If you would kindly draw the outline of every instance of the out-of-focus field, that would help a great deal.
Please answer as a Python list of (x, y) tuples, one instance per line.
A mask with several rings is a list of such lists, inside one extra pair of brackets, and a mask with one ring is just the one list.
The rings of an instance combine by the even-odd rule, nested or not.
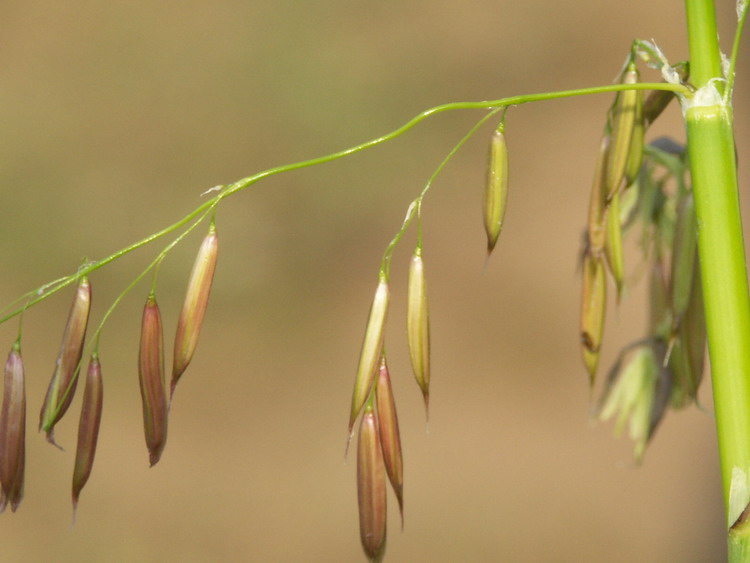
[[(102, 257), (174, 222), (201, 203), (201, 192), (270, 167), (333, 152), (388, 132), (431, 105), (610, 83), (619, 71), (632, 38), (654, 39), (674, 62), (688, 57), (680, 2), (416, 1), (115, 2), (6, 0), (0, 10), (0, 242), (2, 303), (77, 268), (82, 259)], [(398, 228), (409, 203), (445, 155), (482, 114), (464, 111), (436, 116), (396, 141), (336, 163), (275, 177), (223, 202), (217, 216), (222, 254), (197, 356), (181, 381), (171, 411), (169, 441), (160, 463), (150, 470), (143, 435), (136, 365), (140, 316), (149, 288), (147, 279), (125, 298), (101, 336), (105, 405), (96, 464), (71, 528), (70, 487), (80, 397), (56, 431), (65, 453), (50, 446), (34, 431), (72, 294), (66, 291), (28, 312), (24, 324), (28, 409), (26, 497), (18, 512), (0, 517), (0, 553), (8, 562), (360, 561), (354, 458), (343, 462), (349, 404), (359, 348), (383, 249)], [(432, 323), (433, 376), (429, 434), (405, 346), (405, 278), (415, 232), (409, 233), (395, 254), (387, 341), (405, 452), (405, 528), (401, 534), (395, 500), (391, 495), (387, 561), (705, 562), (724, 559), (723, 514), (709, 384), (701, 391), (702, 407), (669, 414), (638, 468), (627, 439), (614, 440), (611, 425), (590, 423), (590, 396), (578, 348), (579, 285), (576, 264), (597, 147), (610, 99), (609, 95), (520, 106), (507, 119), (511, 182), (506, 227), (487, 267), (480, 205), (490, 125), (469, 141), (440, 176), (424, 205), (424, 248)], [(161, 267), (157, 293), (170, 343), (201, 229), (172, 252)], [(93, 274), (94, 322), (167, 241), (151, 245)], [(602, 373), (610, 365), (619, 347), (643, 335), (644, 294), (634, 288), (619, 308), (609, 312)], [(742, 50), (735, 106), (742, 180), (747, 186), (748, 108), (747, 49)], [(655, 126), (651, 136), (667, 133), (685, 139), (676, 105)], [(733, 35), (734, 4), (721, 7), (720, 30), (726, 43)], [(0, 326), (0, 342), (10, 349), (18, 324)], [(635, 279), (639, 270), (633, 246), (628, 257)]]

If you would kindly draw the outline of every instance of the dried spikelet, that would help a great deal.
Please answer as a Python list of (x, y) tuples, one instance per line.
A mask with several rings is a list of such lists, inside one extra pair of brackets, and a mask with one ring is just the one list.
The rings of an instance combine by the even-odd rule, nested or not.
[(587, 253), (584, 259), (583, 272), (581, 316), (581, 326), (580, 330), (583, 359), (589, 375), (591, 385), (593, 385), (597, 369), (602, 341), (606, 308), (606, 281), (604, 265), (601, 257)]
[(694, 275), (694, 265), (696, 257), (697, 239), (697, 228), (693, 196), (690, 192), (683, 198), (678, 207), (677, 218), (674, 235), (674, 243), (672, 255), (671, 296), (671, 305), (675, 322), (679, 322), (687, 309)]
[(7, 359), (4, 376), (4, 391), (2, 407), (0, 414), (0, 479), (2, 491), (0, 502), (0, 513), (4, 510), (8, 502), (14, 513), (22, 500), (24, 489), (25, 445), (26, 405), (24, 368), (20, 350), (20, 341), (16, 341)]
[(487, 250), (489, 256), (496, 245), (502, 226), (506, 207), (508, 182), (508, 157), (507, 146), (504, 133), (504, 126), (502, 123), (494, 132), (491, 138), (489, 153), (488, 175), (483, 199), (484, 223), (488, 241)]
[(610, 377), (613, 382), (609, 386), (608, 392), (604, 399), (599, 415), (600, 420), (605, 421), (617, 414), (615, 425), (615, 434), (619, 436), (627, 422), (630, 437), (635, 443), (634, 452), (636, 459), (640, 459), (651, 434), (653, 409), (659, 369), (655, 353), (650, 346), (643, 345), (638, 347), (626, 361), (619, 361)]
[(358, 366), (353, 394), (349, 423), (349, 432), (351, 436), (354, 424), (372, 388), (377, 371), (379, 358), (383, 348), (384, 336), (384, 330), (390, 298), (389, 287), (385, 276), (381, 273), (369, 315)]
[(148, 298), (143, 313), (139, 357), (139, 377), (143, 411), (145, 436), (151, 466), (155, 465), (159, 460), (166, 442), (168, 421), (167, 396), (165, 386), (163, 351), (163, 332), (160, 312), (153, 293)]
[(422, 391), (426, 410), (428, 409), (429, 403), (430, 368), (430, 349), (429, 316), (424, 267), (421, 248), (417, 247), (413, 253), (410, 265), (408, 280), (407, 323), (407, 333), (411, 362), (414, 375)]
[(606, 214), (606, 165), (610, 140), (608, 135), (604, 135), (601, 141), (598, 154), (590, 199), (587, 235), (588, 233), (588, 242), (591, 252), (597, 254), (604, 250), (606, 235), (605, 222)]
[(606, 217), (606, 235), (605, 252), (608, 266), (616, 285), (618, 298), (621, 294), (624, 281), (624, 254), (622, 236), (622, 230), (620, 222), (620, 193), (615, 193), (607, 208)]
[[(611, 122), (611, 144), (607, 164), (607, 200), (611, 199), (617, 191), (621, 188), (625, 174), (635, 122), (638, 94), (636, 90), (626, 90), (619, 93), (612, 111)], [(634, 63), (630, 63), (623, 76), (622, 84), (634, 84), (638, 82), (638, 72)]]
[(87, 374), (79, 423), (77, 448), (72, 483), (72, 498), (74, 517), (80, 493), (90, 476), (94, 461), (98, 439), (103, 403), (103, 382), (100, 362), (97, 354), (93, 353), (90, 359)]
[(386, 509), (386, 474), (380, 440), (377, 415), (370, 400), (364, 410), (360, 424), (358, 444), (357, 468), (358, 499), (361, 542), (366, 555), (371, 560), (376, 561), (382, 558), (385, 547), (387, 514)]
[(171, 387), (172, 395), (179, 379), (184, 372), (191, 360), (195, 351), (200, 331), (206, 311), (218, 255), (218, 238), (215, 225), (212, 221), (207, 235), (204, 239), (197, 255), (190, 277), (186, 295), (178, 323), (175, 339)]
[(403, 528), (403, 461), (398, 420), (395, 402), (393, 395), (388, 367), (384, 353), (380, 361), (378, 379), (376, 385), (376, 400), (379, 430), (385, 468), (398, 501)]
[(49, 442), (56, 445), (54, 438), (54, 427), (66, 412), (74, 396), (88, 321), (91, 302), (91, 286), (87, 277), (83, 276), (79, 282), (74, 300), (70, 310), (55, 368), (40, 414), (40, 429), (45, 431)]

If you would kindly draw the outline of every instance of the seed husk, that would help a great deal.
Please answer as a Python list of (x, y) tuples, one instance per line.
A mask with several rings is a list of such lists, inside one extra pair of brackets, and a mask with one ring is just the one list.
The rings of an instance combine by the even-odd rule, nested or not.
[(581, 330), (580, 328), (583, 360), (589, 374), (590, 384), (593, 385), (597, 369), (602, 341), (606, 308), (606, 281), (604, 265), (601, 256), (596, 256), (588, 252), (584, 258), (583, 272), (581, 316)]
[(215, 224), (212, 222), (199, 250), (191, 273), (183, 306), (179, 319), (175, 338), (171, 387), (171, 394), (173, 395), (176, 384), (188, 366), (195, 352), (201, 327), (205, 316), (218, 256), (218, 239)]
[(507, 145), (504, 133), (504, 127), (502, 123), (493, 133), (491, 138), (489, 152), (488, 176), (485, 188), (483, 204), (484, 214), (484, 224), (487, 236), (487, 251), (489, 256), (496, 245), (503, 223), (506, 206), (508, 182), (508, 158)]
[(622, 237), (622, 230), (620, 222), (620, 195), (618, 191), (613, 197), (609, 203), (606, 213), (606, 235), (605, 252), (610, 272), (616, 285), (618, 298), (620, 297), (624, 282), (624, 253)]
[[(636, 118), (636, 110), (638, 95), (637, 90), (625, 90), (619, 93), (612, 111), (611, 124), (612, 138), (607, 165), (607, 200), (611, 199), (621, 188), (625, 175)], [(623, 76), (622, 84), (634, 84), (638, 82), (639, 75), (635, 64), (630, 62)]]
[(83, 348), (91, 304), (91, 286), (87, 276), (82, 276), (79, 282), (74, 300), (71, 307), (55, 367), (40, 414), (39, 430), (44, 430), (48, 441), (58, 447), (54, 439), (54, 427), (67, 411), (74, 396)]
[(367, 324), (355, 380), (349, 423), (349, 433), (351, 434), (357, 417), (361, 411), (372, 389), (377, 371), (379, 358), (383, 348), (384, 336), (384, 330), (390, 298), (389, 287), (385, 275), (381, 274), (372, 304)]
[(24, 368), (20, 350), (20, 341), (15, 341), (6, 363), (4, 375), (4, 390), (2, 408), (0, 412), (0, 480), (2, 492), (0, 500), (0, 511), (1, 513), (9, 502), (12, 512), (16, 511), (22, 499), (24, 490), (25, 446), (26, 405)]
[(377, 417), (372, 401), (367, 402), (360, 424), (358, 444), (357, 468), (358, 499), (361, 542), (365, 553), (370, 560), (378, 560), (382, 558), (385, 546), (387, 513), (386, 508), (386, 474), (380, 440)]
[(407, 333), (411, 363), (414, 375), (423, 395), (426, 412), (429, 412), (430, 360), (429, 308), (427, 299), (424, 266), (421, 247), (417, 247), (413, 253), (410, 265), (408, 280), (407, 321)]
[(143, 411), (145, 436), (151, 467), (159, 461), (166, 442), (168, 421), (168, 409), (165, 382), (163, 352), (163, 332), (160, 312), (153, 293), (148, 298), (143, 313), (139, 357), (139, 377)]
[(386, 471), (398, 501), (403, 529), (403, 461), (397, 413), (389, 372), (386, 361), (385, 354), (380, 358), (379, 373), (376, 388), (376, 401), (380, 438)]
[(605, 222), (606, 218), (606, 163), (608, 159), (608, 154), (610, 141), (609, 136), (605, 135), (601, 139), (595, 170), (594, 179), (591, 192), (590, 199), (588, 222), (588, 243), (590, 247), (590, 252), (597, 254), (603, 251), (605, 246), (606, 234)]
[(103, 404), (103, 382), (100, 361), (97, 353), (93, 353), (88, 366), (80, 418), (79, 423), (77, 447), (72, 483), (72, 498), (74, 517), (81, 491), (89, 479), (93, 465), (96, 451)]

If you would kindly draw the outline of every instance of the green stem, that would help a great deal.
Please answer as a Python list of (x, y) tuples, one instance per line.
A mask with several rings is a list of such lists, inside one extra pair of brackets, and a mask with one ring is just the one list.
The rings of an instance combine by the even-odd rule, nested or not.
[(712, 0), (686, 0), (691, 61), (691, 77), (698, 89), (693, 102), (687, 104), (686, 117), (692, 181), (695, 196), (704, 298), (724, 499), (727, 519), (730, 561), (748, 561), (750, 551), (749, 534), (742, 515), (750, 500), (750, 303), (738, 192), (731, 105), (719, 95), (723, 89), (720, 57), (713, 4)]
[(0, 318), (0, 324), (20, 314), (25, 310), (50, 297), (62, 289), (73, 283), (82, 275), (87, 275), (133, 251), (178, 229), (191, 221), (205, 210), (215, 207), (223, 199), (247, 188), (265, 178), (290, 171), (326, 163), (363, 151), (391, 140), (407, 132), (421, 122), (434, 115), (449, 111), (471, 109), (491, 109), (540, 101), (627, 90), (664, 90), (690, 96), (689, 90), (684, 86), (665, 83), (640, 83), (638, 84), (618, 84), (563, 91), (516, 96), (489, 101), (448, 103), (425, 110), (400, 127), (387, 134), (352, 147), (320, 157), (272, 168), (242, 179), (226, 186), (216, 195), (175, 223), (100, 260), (90, 262), (78, 270), (76, 274), (67, 276), (29, 292), (2, 309), (3, 312), (22, 301), (27, 301), (23, 307), (18, 307)]

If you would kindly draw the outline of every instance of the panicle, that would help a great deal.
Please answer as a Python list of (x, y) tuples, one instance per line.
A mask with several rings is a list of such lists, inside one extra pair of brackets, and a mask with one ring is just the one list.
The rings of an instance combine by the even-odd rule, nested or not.
[(421, 247), (417, 247), (412, 256), (409, 270), (408, 283), (407, 314), (407, 335), (412, 369), (423, 395), (426, 411), (429, 404), (430, 360), (429, 310), (426, 289), (424, 266)]
[(81, 491), (89, 479), (93, 465), (96, 451), (103, 404), (103, 382), (100, 361), (96, 352), (91, 355), (87, 373), (79, 424), (77, 445), (72, 484), (72, 498), (74, 513), (76, 509)]
[(54, 439), (54, 427), (67, 411), (74, 396), (89, 316), (91, 301), (91, 286), (87, 276), (82, 276), (79, 282), (74, 300), (71, 307), (52, 378), (49, 385), (41, 411), (39, 428), (46, 432), (47, 440), (52, 444), (57, 445)]
[(22, 499), (24, 490), (25, 445), (26, 404), (24, 367), (20, 350), (20, 341), (16, 341), (9, 355), (5, 366), (4, 379), (4, 389), (2, 407), (0, 414), (0, 481), (1, 485), (0, 504), (1, 513), (9, 502), (12, 512), (16, 511)]
[(218, 256), (218, 238), (215, 225), (212, 221), (208, 232), (201, 245), (191, 273), (184, 302), (179, 319), (175, 338), (171, 387), (172, 395), (179, 379), (186, 369), (192, 358), (196, 348), (201, 327), (205, 316)]
[(163, 332), (160, 311), (153, 292), (148, 297), (143, 313), (139, 355), (139, 377), (143, 411), (145, 437), (151, 466), (155, 465), (159, 460), (166, 442), (168, 421), (168, 410), (163, 357)]

